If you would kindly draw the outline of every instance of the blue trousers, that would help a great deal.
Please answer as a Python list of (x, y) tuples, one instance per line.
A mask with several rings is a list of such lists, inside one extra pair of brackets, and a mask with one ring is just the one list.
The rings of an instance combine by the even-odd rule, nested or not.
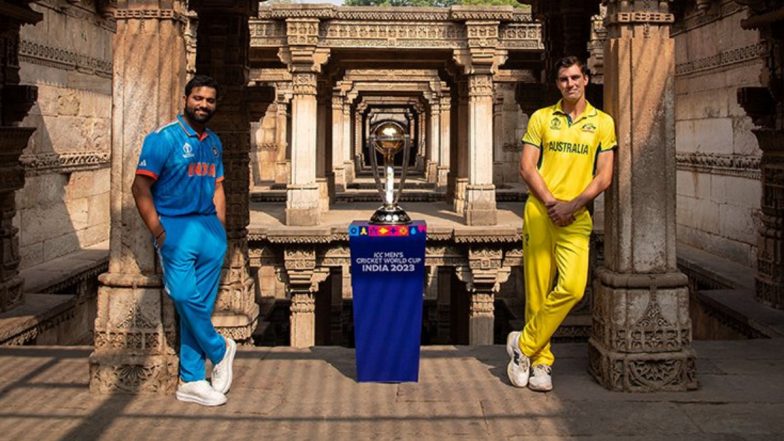
[(217, 295), (222, 266), (227, 247), (225, 230), (216, 215), (189, 215), (175, 217), (161, 216), (160, 220), (166, 231), (166, 238), (162, 246), (158, 251), (162, 267), (165, 290), (172, 300), (179, 316), (180, 344), (180, 362), (179, 369), (181, 381), (190, 382), (205, 379), (205, 361), (207, 357), (214, 363), (221, 361), (225, 355), (226, 345), (224, 338), (214, 329), (211, 319)]

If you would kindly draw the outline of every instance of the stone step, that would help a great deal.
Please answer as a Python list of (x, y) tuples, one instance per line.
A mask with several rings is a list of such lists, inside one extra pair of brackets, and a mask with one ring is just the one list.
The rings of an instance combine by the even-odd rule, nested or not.
[[(405, 188), (400, 202), (434, 202), (443, 201), (445, 197), (444, 193), (435, 191), (434, 189), (414, 188)], [(338, 193), (336, 196), (336, 202), (373, 202), (380, 201), (380, 197), (377, 190), (373, 187), (362, 189), (352, 189), (345, 192)], [(286, 190), (269, 189), (271, 190), (253, 191), (249, 195), (252, 202), (286, 202)], [(525, 202), (527, 194), (519, 191), (503, 190), (496, 191), (496, 202)]]

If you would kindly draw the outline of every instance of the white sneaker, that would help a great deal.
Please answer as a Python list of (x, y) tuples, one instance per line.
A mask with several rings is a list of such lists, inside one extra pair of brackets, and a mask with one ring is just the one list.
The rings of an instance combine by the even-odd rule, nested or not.
[(528, 384), (530, 369), (530, 361), (528, 357), (523, 354), (519, 346), (519, 339), (522, 332), (512, 332), (508, 334), (506, 347), (507, 352), (511, 359), (507, 367), (507, 375), (512, 385), (522, 388)]
[(551, 372), (552, 369), (550, 365), (538, 364), (533, 366), (528, 386), (531, 390), (543, 392), (551, 391), (553, 387), (552, 383)]
[(180, 382), (177, 388), (176, 394), (176, 398), (181, 401), (187, 402), (191, 402), (206, 406), (219, 406), (224, 404), (228, 401), (225, 395), (213, 389), (206, 380), (200, 380), (189, 382)]
[(225, 338), (226, 342), (226, 351), (222, 360), (214, 366), (211, 378), (212, 387), (217, 391), (223, 394), (227, 393), (230, 389), (233, 377), (233, 361), (235, 357), (237, 347), (236, 342), (230, 338)]

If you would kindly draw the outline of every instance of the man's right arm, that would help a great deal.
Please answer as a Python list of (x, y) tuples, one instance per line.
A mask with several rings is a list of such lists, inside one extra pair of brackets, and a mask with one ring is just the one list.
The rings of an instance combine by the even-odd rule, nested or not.
[(138, 211), (148, 229), (155, 238), (156, 244), (160, 247), (163, 243), (166, 237), (165, 230), (161, 224), (153, 202), (151, 188), (155, 181), (152, 177), (140, 174), (136, 174), (132, 186), (132, 192), (136, 205)]
[(520, 165), (520, 175), (528, 187), (530, 192), (547, 206), (554, 204), (556, 200), (546, 185), (538, 170), (537, 166), (541, 152), (540, 148), (524, 142)]

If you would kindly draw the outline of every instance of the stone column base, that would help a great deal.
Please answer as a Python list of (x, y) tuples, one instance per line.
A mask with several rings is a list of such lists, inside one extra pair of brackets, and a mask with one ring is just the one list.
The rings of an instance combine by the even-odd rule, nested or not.
[(289, 180), (290, 172), (290, 164), (288, 160), (283, 161), (277, 161), (275, 164), (275, 183), (277, 184), (284, 185), (288, 184)]
[(347, 184), (346, 177), (346, 172), (344, 166), (334, 167), (332, 171), (334, 191), (337, 193), (340, 192), (345, 192), (347, 188), (346, 185)]
[(494, 332), (494, 296), (491, 291), (490, 293), (473, 293), (471, 300), (469, 323), (469, 345), (492, 345)]
[(292, 296), (290, 323), (290, 343), (293, 348), (307, 348), (315, 345), (315, 299), (313, 293), (297, 293)]
[(428, 161), (426, 165), (425, 173), (426, 183), (436, 183), (438, 176), (438, 163), (432, 161)]
[(460, 214), (464, 213), (466, 204), (465, 203), (466, 192), (466, 188), (468, 184), (468, 179), (466, 178), (459, 177), (455, 179), (455, 186), (453, 204), (453, 208), (455, 212)]
[(693, 350), (687, 349), (676, 352), (635, 354), (614, 352), (604, 348), (592, 338), (589, 341), (589, 371), (600, 384), (611, 391), (638, 392), (675, 391), (696, 390), (699, 386), (696, 377), (696, 356)]
[(320, 187), (318, 183), (314, 183), (307, 185), (289, 185), (287, 191), (287, 206), (285, 210), (286, 225), (295, 226), (314, 226), (319, 224), (321, 211), (320, 198)]
[(437, 182), (436, 180), (437, 187), (437, 191), (442, 192), (446, 192), (448, 188), (449, 180), (449, 171), (450, 171), (449, 167), (445, 167), (439, 165), (437, 169)]
[(89, 357), (90, 391), (94, 393), (150, 393), (173, 394), (176, 389), (179, 380), (178, 373), (178, 359), (176, 355), (156, 355), (132, 356), (121, 354), (98, 354), (94, 353)]
[(344, 164), (345, 182), (347, 186), (351, 184), (355, 181), (356, 176), (355, 171), (355, 167), (354, 162), (350, 161), (345, 161)]
[(464, 215), (466, 225), (476, 226), (483, 225), (491, 226), (497, 224), (497, 213), (495, 197), (495, 186), (491, 184), (479, 185), (469, 185), (466, 186), (465, 200), (466, 198)]
[(689, 295), (687, 286), (688, 280), (684, 274), (677, 271), (656, 274), (618, 273), (604, 267), (596, 269), (593, 293), (590, 368), (597, 380), (608, 389), (632, 392), (649, 391), (682, 391), (696, 388), (695, 355), (691, 347), (691, 324), (688, 305)]

